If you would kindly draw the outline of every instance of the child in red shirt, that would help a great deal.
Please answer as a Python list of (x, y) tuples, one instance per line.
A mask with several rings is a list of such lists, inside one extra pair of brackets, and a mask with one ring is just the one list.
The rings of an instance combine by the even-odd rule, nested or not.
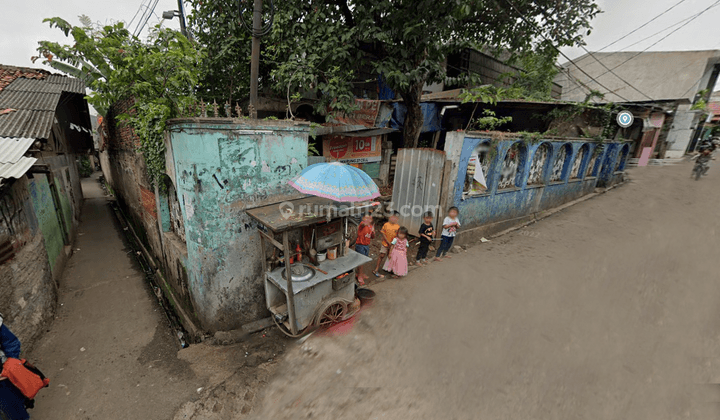
[[(358, 227), (358, 233), (355, 245), (355, 251), (365, 256), (369, 256), (369, 248), (371, 241), (375, 236), (375, 231), (372, 216), (368, 214), (364, 215), (361, 223)], [(364, 280), (368, 279), (367, 275), (363, 274), (362, 265), (358, 267), (358, 281), (361, 285), (365, 284)]]

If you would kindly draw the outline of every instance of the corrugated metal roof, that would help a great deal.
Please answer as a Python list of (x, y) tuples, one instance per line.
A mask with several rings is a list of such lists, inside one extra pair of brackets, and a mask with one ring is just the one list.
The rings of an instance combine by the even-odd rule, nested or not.
[(83, 81), (79, 79), (60, 75), (49, 75), (46, 79), (48, 83), (60, 85), (62, 87), (62, 91), (77, 93), (82, 94), (86, 94), (86, 87)]
[(48, 139), (50, 134), (55, 117), (55, 111), (31, 110), (18, 110), (0, 116), (0, 135), (11, 137), (22, 137), (39, 138)]
[(15, 109), (38, 110), (54, 111), (56, 107), (58, 99), (58, 93), (45, 93), (47, 92), (30, 93), (22, 91), (13, 91), (9, 90), (0, 96), (0, 109), (14, 108)]
[(27, 151), (35, 140), (31, 138), (10, 138), (0, 137), (0, 163), (13, 163), (18, 161)]
[(19, 178), (23, 176), (38, 159), (30, 157), (25, 157), (24, 155), (33, 143), (35, 139), (29, 138), (18, 138), (20, 139), (0, 137), (0, 186), (6, 178)]
[(37, 79), (17, 78), (0, 92), (0, 110), (9, 108), (17, 110), (0, 115), (0, 136), (13, 137), (42, 138), (47, 139), (50, 135), (55, 116), (56, 108), (63, 92), (85, 94), (85, 87), (83, 82), (78, 79), (55, 75), (50, 75), (45, 79)]

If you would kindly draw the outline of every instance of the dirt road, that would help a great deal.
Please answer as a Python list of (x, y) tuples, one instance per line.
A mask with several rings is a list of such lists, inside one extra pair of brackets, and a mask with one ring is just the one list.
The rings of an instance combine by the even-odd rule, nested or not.
[(709, 176), (697, 182), (690, 179), (691, 166), (686, 163), (669, 167), (651, 167), (633, 170), (631, 183), (570, 208), (550, 218), (516, 232), (475, 247), (448, 260), (414, 271), (405, 280), (387, 280), (372, 287), (378, 294), (376, 305), (363, 312), (351, 333), (335, 337), (314, 336), (290, 351), (263, 395), (262, 408), (254, 419), (480, 419), (643, 419), (719, 418), (720, 388), (700, 385), (720, 382), (720, 276), (718, 272), (720, 218), (720, 167), (712, 167)]
[(52, 380), (50, 387), (38, 394), (35, 410), (31, 410), (32, 418), (53, 420), (86, 419), (98, 420), (127, 419), (168, 419), (182, 403), (197, 396), (196, 389), (201, 380), (195, 377), (187, 362), (177, 358), (178, 345), (167, 325), (164, 315), (151, 294), (129, 248), (124, 244), (114, 215), (96, 179), (83, 179), (83, 191), (86, 198), (75, 252), (61, 280), (57, 319), (30, 357)]

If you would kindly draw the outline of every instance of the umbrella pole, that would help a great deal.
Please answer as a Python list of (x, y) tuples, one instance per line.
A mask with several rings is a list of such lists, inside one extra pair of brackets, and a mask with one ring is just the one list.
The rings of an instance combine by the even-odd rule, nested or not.
[(287, 285), (287, 299), (289, 319), (290, 326), (290, 330), (293, 335), (297, 334), (295, 306), (294, 295), (292, 281), (292, 277), (290, 259), (290, 249), (289, 244), (288, 233), (286, 230), (283, 234), (283, 241), (285, 264), (285, 274)]

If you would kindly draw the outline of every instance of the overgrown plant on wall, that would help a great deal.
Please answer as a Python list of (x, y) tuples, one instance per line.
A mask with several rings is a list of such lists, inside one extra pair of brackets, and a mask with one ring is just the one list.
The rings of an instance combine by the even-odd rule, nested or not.
[(177, 117), (194, 102), (194, 96), (199, 77), (199, 65), (204, 54), (178, 31), (157, 27), (152, 30), (147, 41), (143, 42), (128, 31), (122, 22), (106, 25), (93, 24), (88, 18), (83, 16), (81, 26), (75, 26), (58, 17), (43, 20), (59, 29), (68, 37), (72, 37), (73, 42), (69, 45), (48, 41), (40, 41), (38, 51), (46, 64), (69, 75), (83, 80), (91, 90), (86, 100), (104, 117), (112, 105), (121, 100), (133, 97), (134, 105), (131, 110), (119, 117), (130, 125), (140, 140), (139, 150), (143, 155), (147, 165), (149, 181), (155, 185), (165, 171), (165, 149), (163, 135), (167, 119)]

